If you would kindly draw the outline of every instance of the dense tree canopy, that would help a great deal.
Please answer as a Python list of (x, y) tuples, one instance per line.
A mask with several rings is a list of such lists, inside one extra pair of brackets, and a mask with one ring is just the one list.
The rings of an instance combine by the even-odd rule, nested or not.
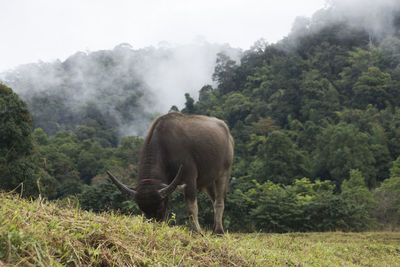
[(0, 83), (0, 188), (4, 190), (12, 190), (20, 186), (18, 191), (25, 195), (36, 195), (38, 192), (37, 180), (39, 179), (41, 171), (36, 164), (37, 159), (35, 154), (33, 140), (31, 134), (32, 119), (26, 105), (11, 89)]

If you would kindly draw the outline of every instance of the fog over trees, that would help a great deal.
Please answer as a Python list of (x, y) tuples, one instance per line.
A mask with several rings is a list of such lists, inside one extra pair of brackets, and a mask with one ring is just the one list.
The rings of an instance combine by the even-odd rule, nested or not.
[(47, 134), (52, 135), (61, 130), (72, 130), (76, 125), (87, 124), (90, 119), (111, 127), (117, 138), (128, 135), (143, 135), (150, 121), (158, 114), (167, 112), (172, 105), (182, 106), (184, 102), (184, 93), (189, 93), (197, 98), (199, 88), (205, 84), (214, 82), (211, 79), (217, 55), (222, 52), (234, 58), (239, 58), (241, 50), (232, 48), (228, 45), (220, 45), (203, 42), (197, 44), (174, 46), (165, 43), (156, 48), (150, 47), (135, 50), (130, 44), (120, 44), (112, 50), (107, 50), (91, 52), (78, 52), (63, 61), (33, 63), (20, 66), (13, 70), (0, 75), (4, 83), (11, 87), (28, 105), (34, 119), (35, 126), (44, 129)]

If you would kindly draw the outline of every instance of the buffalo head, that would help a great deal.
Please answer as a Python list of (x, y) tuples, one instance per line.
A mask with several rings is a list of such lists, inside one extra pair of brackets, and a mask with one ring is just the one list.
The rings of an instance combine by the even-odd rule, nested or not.
[(133, 188), (127, 186), (122, 183), (113, 175), (108, 171), (107, 172), (112, 182), (119, 188), (121, 192), (127, 194), (136, 201), (139, 207), (143, 212), (147, 218), (162, 221), (166, 219), (167, 210), (168, 204), (168, 198), (180, 183), (182, 179), (182, 165), (181, 165), (175, 177), (171, 183), (167, 185), (159, 180), (155, 179), (145, 179), (139, 180), (138, 184)]

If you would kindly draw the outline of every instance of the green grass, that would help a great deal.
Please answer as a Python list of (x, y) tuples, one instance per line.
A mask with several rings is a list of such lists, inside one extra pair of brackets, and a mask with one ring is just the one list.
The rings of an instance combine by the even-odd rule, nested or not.
[(400, 266), (400, 232), (352, 233), (333, 232), (329, 233), (251, 234), (239, 234), (229, 233), (222, 237), (215, 237), (207, 233), (202, 236), (182, 227), (170, 227), (165, 224), (151, 223), (140, 217), (109, 213), (97, 214), (81, 210), (75, 205), (62, 205), (39, 200), (29, 201), (10, 194), (0, 193), (0, 266), (147, 266), (322, 266)]

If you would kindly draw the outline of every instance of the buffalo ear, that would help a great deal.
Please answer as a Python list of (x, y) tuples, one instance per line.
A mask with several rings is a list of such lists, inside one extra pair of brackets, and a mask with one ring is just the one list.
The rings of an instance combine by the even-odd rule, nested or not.
[(107, 171), (107, 173), (109, 176), (112, 182), (118, 187), (121, 192), (125, 193), (134, 198), (136, 198), (135, 197), (137, 193), (135, 189), (127, 186), (122, 183), (113, 175), (112, 175), (110, 171)]
[(164, 199), (170, 195), (176, 188), (181, 181), (183, 177), (182, 172), (183, 164), (181, 164), (177, 173), (175, 177), (171, 183), (167, 186), (159, 190), (158, 191), (161, 198)]

